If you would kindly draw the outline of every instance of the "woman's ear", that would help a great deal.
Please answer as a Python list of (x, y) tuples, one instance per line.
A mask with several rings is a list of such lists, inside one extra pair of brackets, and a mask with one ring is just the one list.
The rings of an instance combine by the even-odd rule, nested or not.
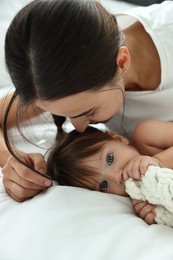
[(117, 141), (124, 143), (128, 145), (129, 144), (129, 140), (123, 136), (112, 132), (108, 132), (108, 136), (109, 135), (114, 139)]
[(131, 60), (130, 54), (128, 48), (125, 46), (123, 46), (119, 48), (118, 53), (116, 59), (117, 64), (120, 70), (123, 72), (127, 70), (130, 64)]

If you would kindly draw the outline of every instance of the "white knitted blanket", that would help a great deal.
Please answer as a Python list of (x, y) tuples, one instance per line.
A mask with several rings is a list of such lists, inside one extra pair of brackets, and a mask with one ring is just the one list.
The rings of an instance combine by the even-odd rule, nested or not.
[(143, 174), (141, 181), (137, 181), (131, 178), (126, 181), (125, 183), (126, 187), (126, 191), (132, 199), (136, 199), (145, 201), (147, 200), (148, 202), (158, 206), (155, 208), (156, 214), (156, 215), (155, 219), (156, 223), (163, 224), (168, 226), (173, 227), (173, 170), (171, 169), (165, 168), (161, 168), (157, 166), (149, 166), (147, 171), (146, 172), (144, 176)]

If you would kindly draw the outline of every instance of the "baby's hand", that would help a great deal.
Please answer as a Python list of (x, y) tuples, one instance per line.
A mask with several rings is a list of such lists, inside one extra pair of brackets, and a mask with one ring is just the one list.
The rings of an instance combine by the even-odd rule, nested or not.
[(125, 182), (129, 177), (130, 177), (136, 180), (140, 180), (141, 179), (141, 175), (144, 175), (147, 170), (147, 168), (151, 165), (160, 166), (160, 163), (158, 159), (154, 157), (146, 156), (139, 155), (128, 162), (123, 171), (123, 178)]
[(137, 215), (138, 216), (143, 219), (146, 223), (150, 225), (150, 224), (154, 224), (155, 223), (154, 218), (155, 220), (156, 212), (155, 214), (154, 209), (157, 207), (154, 205), (150, 204), (146, 201), (134, 200), (132, 200), (132, 204)]

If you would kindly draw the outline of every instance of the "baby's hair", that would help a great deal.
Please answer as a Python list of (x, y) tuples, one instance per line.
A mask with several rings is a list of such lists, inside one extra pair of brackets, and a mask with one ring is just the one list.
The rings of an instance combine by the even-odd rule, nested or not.
[(101, 131), (96, 128), (92, 127), (88, 127), (84, 133), (80, 133), (75, 130), (69, 133), (65, 134), (62, 138), (59, 135), (58, 139), (48, 157), (47, 164), (47, 175), (51, 177), (52, 179), (57, 180), (60, 185), (74, 186), (86, 188), (92, 190), (99, 190), (99, 184), (96, 180), (96, 178), (99, 174), (96, 168), (88, 167), (83, 161), (87, 159), (90, 160), (90, 157), (96, 153), (101, 150), (106, 141), (111, 141), (113, 138), (106, 132)]

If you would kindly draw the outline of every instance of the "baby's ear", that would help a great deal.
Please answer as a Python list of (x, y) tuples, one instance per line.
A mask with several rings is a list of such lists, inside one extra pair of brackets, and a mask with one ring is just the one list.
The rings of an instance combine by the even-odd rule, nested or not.
[(124, 143), (128, 145), (129, 144), (129, 140), (123, 136), (112, 132), (108, 132), (108, 136), (109, 135), (114, 139), (117, 141)]

